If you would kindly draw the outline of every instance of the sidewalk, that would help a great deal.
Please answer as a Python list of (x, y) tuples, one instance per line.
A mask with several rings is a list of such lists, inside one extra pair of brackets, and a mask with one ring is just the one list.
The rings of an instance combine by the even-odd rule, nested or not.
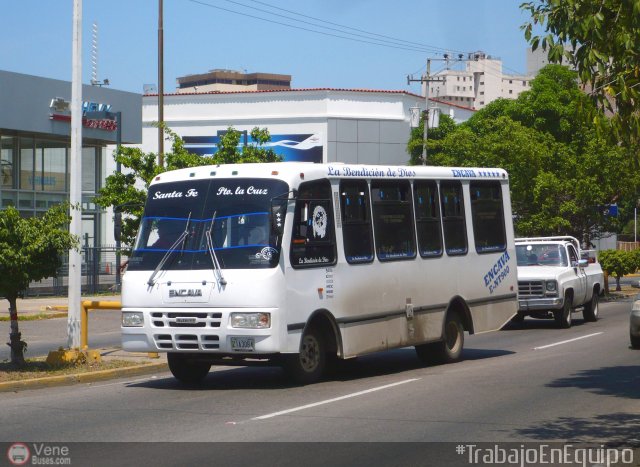
[[(100, 381), (124, 377), (143, 375), (167, 371), (166, 353), (160, 353), (157, 358), (152, 358), (149, 353), (133, 352), (127, 352), (116, 346), (111, 346), (103, 348), (91, 348), (91, 350), (97, 350), (100, 354), (102, 362), (106, 363), (117, 360), (130, 362), (132, 366), (102, 370), (91, 371), (80, 373), (51, 376), (45, 376), (14, 381), (6, 381), (0, 382), (0, 392), (13, 391)], [(46, 297), (31, 297), (17, 300), (18, 317), (44, 315), (45, 318), (67, 319), (68, 297), (60, 297), (48, 296)], [(81, 296), (82, 301), (121, 301), (120, 295), (98, 295), (96, 296)], [(9, 302), (3, 298), (0, 302), (0, 317), (9, 318)]]
[[(50, 315), (65, 313), (64, 307), (68, 307), (68, 297), (46, 296), (48, 297), (31, 297), (17, 300), (17, 308), (18, 316), (35, 315), (41, 314)], [(80, 300), (103, 301), (120, 301), (122, 296), (118, 295), (108, 295), (82, 296)], [(0, 300), (0, 317), (9, 317), (9, 302), (4, 298)]]

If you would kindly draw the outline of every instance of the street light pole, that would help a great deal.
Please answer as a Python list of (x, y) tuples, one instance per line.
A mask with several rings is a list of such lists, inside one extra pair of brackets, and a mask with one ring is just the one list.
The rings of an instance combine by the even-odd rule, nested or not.
[[(70, 234), (80, 238), (82, 231), (82, 193), (81, 189), (82, 159), (82, 60), (82, 0), (74, 0), (73, 5), (72, 75), (71, 128), (70, 177), (70, 207), (71, 213)], [(81, 269), (82, 259), (80, 251), (74, 248), (69, 251), (67, 344), (70, 349), (78, 348), (80, 344)]]
[(164, 120), (163, 97), (164, 91), (163, 66), (163, 0), (159, 0), (158, 33), (158, 121), (159, 125), (158, 130), (158, 166), (164, 166), (164, 130), (163, 126)]
[[(120, 268), (121, 258), (121, 240), (120, 235), (117, 235), (115, 239), (116, 253), (116, 263), (115, 272), (116, 292), (120, 292), (121, 288), (121, 272)], [(116, 137), (116, 152), (119, 153), (122, 140), (122, 112), (120, 111), (115, 112), (117, 128)], [(116, 219), (115, 221), (117, 225), (121, 225), (121, 220), (122, 214), (118, 209), (114, 213)], [(118, 159), (116, 169), (119, 175), (121, 172), (121, 163)]]

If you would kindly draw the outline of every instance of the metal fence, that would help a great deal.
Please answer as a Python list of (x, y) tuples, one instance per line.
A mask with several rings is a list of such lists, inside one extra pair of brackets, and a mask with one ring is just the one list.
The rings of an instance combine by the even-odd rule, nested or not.
[[(82, 247), (82, 260), (81, 269), (82, 273), (81, 294), (116, 293), (120, 291), (120, 275), (118, 268), (127, 258), (119, 254), (115, 247)], [(33, 296), (56, 295), (63, 296), (68, 294), (68, 256), (64, 256), (62, 265), (58, 271), (57, 277), (45, 279), (31, 283), (25, 292), (25, 296)]]

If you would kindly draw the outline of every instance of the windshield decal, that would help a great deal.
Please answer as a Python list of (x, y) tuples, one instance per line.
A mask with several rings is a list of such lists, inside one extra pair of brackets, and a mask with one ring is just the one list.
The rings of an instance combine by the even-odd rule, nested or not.
[(190, 188), (184, 193), (181, 191), (164, 192), (160, 191), (156, 191), (153, 195), (152, 199), (155, 200), (162, 199), (181, 198), (185, 197), (186, 198), (198, 197), (198, 192), (195, 188)]
[(313, 221), (312, 219), (313, 235), (315, 237), (319, 237), (320, 239), (324, 239), (327, 231), (328, 217), (327, 213), (323, 206), (317, 205), (313, 211)]
[(255, 254), (255, 257), (259, 259), (263, 259), (269, 261), (273, 258), (274, 255), (278, 253), (278, 252), (279, 251), (272, 247), (265, 247), (261, 249), (261, 251)]
[(232, 196), (236, 195), (241, 196), (247, 195), (266, 196), (269, 194), (269, 190), (266, 188), (257, 188), (252, 185), (245, 188), (238, 186), (234, 189), (223, 186), (219, 187), (216, 194), (218, 196)]

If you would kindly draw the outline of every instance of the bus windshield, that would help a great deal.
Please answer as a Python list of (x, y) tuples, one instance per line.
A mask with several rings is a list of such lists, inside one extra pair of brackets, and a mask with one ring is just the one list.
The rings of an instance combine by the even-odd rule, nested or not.
[[(217, 256), (221, 269), (246, 269), (275, 267), (279, 260), (281, 239), (276, 230), (272, 229), (272, 198), (283, 197), (290, 190), (284, 181), (265, 179), (244, 179), (238, 178), (185, 181), (156, 184), (150, 187), (144, 213), (129, 263), (129, 270), (154, 270), (166, 255), (162, 270), (214, 269), (213, 256)], [(215, 255), (209, 250), (208, 232)]]

